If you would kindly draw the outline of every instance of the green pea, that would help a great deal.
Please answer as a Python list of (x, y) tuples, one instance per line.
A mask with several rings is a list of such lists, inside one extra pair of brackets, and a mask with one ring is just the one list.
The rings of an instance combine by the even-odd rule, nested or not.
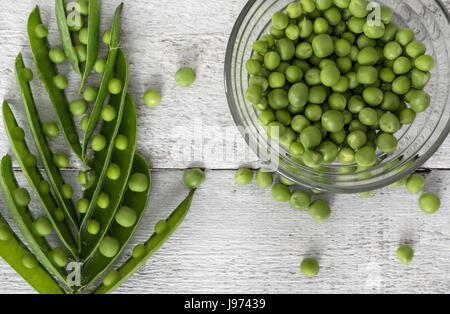
[(81, 121), (80, 124), (80, 128), (84, 131), (86, 131), (88, 127), (89, 121), (89, 116), (84, 116)]
[(316, 19), (313, 24), (314, 32), (316, 34), (324, 34), (328, 33), (329, 29), (329, 25), (327, 20), (324, 18), (320, 17)]
[(334, 143), (339, 145), (344, 143), (347, 136), (347, 131), (346, 133), (345, 129), (344, 129), (339, 132), (334, 133), (330, 133), (329, 135), (330, 141), (331, 139)]
[(383, 82), (388, 83), (392, 83), (396, 77), (395, 73), (394, 72), (391, 68), (384, 68), (380, 71), (379, 76), (380, 78)]
[(53, 263), (54, 264), (58, 267), (62, 268), (66, 266), (68, 263), (68, 259), (67, 255), (64, 250), (60, 248), (56, 248), (49, 253), (49, 256)]
[(24, 81), (29, 82), (33, 80), (34, 75), (31, 69), (27, 68), (24, 68), (22, 71), (22, 76), (23, 80), (26, 80)]
[(289, 16), (282, 12), (276, 12), (272, 17), (272, 26), (278, 30), (285, 30), (289, 23)]
[(106, 287), (110, 287), (116, 284), (120, 280), (120, 276), (119, 272), (115, 271), (111, 271), (104, 277), (103, 281), (103, 285)]
[(21, 262), (24, 267), (28, 269), (33, 269), (38, 266), (38, 262), (36, 258), (32, 253), (28, 252), (24, 254), (21, 259)]
[(366, 21), (363, 27), (364, 34), (369, 38), (372, 39), (379, 39), (383, 37), (385, 30), (385, 25), (382, 23), (376, 23), (372, 21)]
[(19, 189), (14, 190), (12, 194), (14, 201), (18, 207), (27, 207), (29, 204), (31, 200), (29, 193), (26, 189), (22, 188), (17, 188)]
[(99, 248), (101, 254), (108, 258), (112, 258), (116, 256), (120, 249), (120, 245), (119, 241), (115, 238), (108, 236), (101, 241)]
[(176, 74), (176, 80), (177, 84), (181, 87), (188, 87), (192, 85), (195, 82), (196, 78), (196, 74), (194, 70), (192, 68), (184, 67), (179, 70)]
[(94, 151), (99, 152), (103, 150), (106, 147), (107, 143), (106, 138), (102, 135), (100, 134), (96, 134), (92, 139), (91, 146)]
[(435, 64), (434, 58), (428, 55), (422, 55), (415, 59), (415, 64), (416, 68), (424, 72), (428, 72), (432, 70), (434, 68)]
[(251, 85), (247, 90), (245, 96), (247, 101), (254, 105), (258, 104), (261, 100), (262, 96), (262, 90), (260, 86)]
[(323, 113), (323, 110), (321, 106), (317, 104), (309, 104), (305, 109), (305, 115), (309, 120), (313, 122), (316, 122), (320, 121)]
[(88, 233), (92, 235), (96, 235), (100, 232), (101, 226), (99, 222), (95, 220), (90, 220), (88, 224), (87, 225), (86, 229)]
[(290, 204), (293, 209), (298, 210), (303, 210), (308, 209), (311, 203), (311, 199), (310, 195), (306, 192), (302, 191), (294, 191), (291, 196), (290, 199)]
[(300, 82), (303, 78), (303, 70), (299, 67), (295, 65), (294, 65), (287, 67), (285, 74), (287, 81), (288, 81), (292, 84), (295, 84)]
[(285, 126), (289, 126), (291, 123), (292, 118), (291, 115), (288, 110), (277, 110), (275, 114), (276, 114), (276, 117), (277, 121), (281, 123)]
[(89, 2), (86, 0), (77, 0), (75, 6), (75, 11), (81, 14), (82, 15), (87, 16), (89, 12)]
[(377, 139), (377, 145), (380, 150), (385, 153), (392, 153), (397, 149), (398, 145), (398, 140), (392, 134), (386, 133), (382, 133), (384, 134), (379, 135)]
[(158, 234), (164, 234), (169, 228), (168, 224), (166, 220), (160, 220), (155, 226), (155, 233)]
[(385, 32), (382, 38), (381, 39), (382, 42), (390, 42), (394, 40), (397, 32), (399, 28), (397, 24), (393, 23), (388, 23), (390, 24), (385, 25)]
[(408, 190), (410, 192), (414, 194), (419, 194), (424, 189), (425, 185), (425, 178), (421, 175), (417, 174), (413, 174), (408, 178), (406, 183), (406, 187)]
[(270, 87), (274, 89), (281, 88), (285, 85), (286, 81), (285, 75), (283, 73), (277, 72), (272, 72), (269, 77), (269, 83)]
[(340, 163), (344, 165), (350, 165), (354, 163), (355, 159), (355, 153), (351, 148), (345, 147), (341, 149), (338, 154), (337, 157)]
[(110, 45), (111, 43), (111, 37), (112, 33), (111, 30), (108, 30), (104, 32), (102, 36), (102, 40), (106, 45)]
[(260, 169), (256, 174), (256, 181), (258, 185), (260, 187), (265, 189), (271, 187), (273, 184), (273, 176), (271, 172), (268, 172), (263, 169)]
[(97, 87), (93, 86), (87, 86), (85, 89), (84, 94), (83, 92), (83, 97), (87, 102), (91, 102), (95, 101), (98, 95), (99, 90)]
[(52, 224), (48, 218), (44, 216), (41, 216), (34, 221), (32, 225), (35, 234), (41, 237), (45, 237), (51, 234), (53, 230)]
[(136, 211), (128, 207), (124, 206), (119, 209), (115, 217), (116, 222), (121, 226), (125, 228), (129, 228), (135, 225), (137, 221), (138, 217)]
[(341, 73), (345, 74), (349, 73), (352, 69), (353, 65), (351, 60), (350, 57), (340, 57), (336, 60), (336, 64)]
[(0, 242), (6, 242), (10, 240), (13, 236), (11, 230), (6, 224), (0, 223)]
[(353, 32), (355, 34), (359, 34), (363, 33), (364, 29), (364, 25), (366, 21), (366, 20), (362, 18), (358, 18), (353, 16), (353, 17), (350, 18), (348, 22), (348, 26), (349, 30)]
[(313, 39), (312, 45), (314, 53), (317, 57), (321, 58), (325, 58), (333, 54), (334, 50), (334, 43), (332, 39), (329, 35), (325, 34), (320, 34)]
[(325, 87), (323, 86), (313, 86), (309, 91), (309, 95), (308, 99), (311, 104), (321, 104), (326, 101), (327, 95), (327, 91)]
[(258, 61), (251, 59), (247, 61), (246, 66), (247, 72), (252, 75), (256, 75), (260, 72), (261, 68), (261, 64)]
[(419, 113), (423, 112), (428, 109), (430, 105), (431, 99), (429, 94), (424, 91), (418, 90), (412, 92), (410, 101), (411, 109), (415, 111), (413, 112)]
[(288, 202), (291, 196), (291, 193), (289, 189), (286, 185), (282, 184), (277, 184), (273, 186), (272, 191), (272, 195), (273, 199), (279, 202), (286, 203), (284, 202)]
[(349, 130), (349, 132), (351, 132), (359, 130), (364, 131), (362, 132), (367, 133), (367, 127), (364, 125), (358, 120), (354, 120), (352, 121), (351, 121), (348, 128)]
[(351, 13), (355, 16), (359, 18), (365, 18), (368, 14), (368, 7), (369, 1), (365, 0), (351, 0), (349, 5), (349, 9)]
[(73, 189), (71, 185), (68, 185), (66, 184), (62, 186), (61, 190), (62, 194), (65, 199), (71, 199), (73, 195)]
[(402, 45), (402, 46), (406, 46), (413, 41), (415, 36), (413, 31), (411, 29), (407, 28), (406, 28), (398, 31), (396, 35), (396, 41)]
[(319, 264), (317, 260), (312, 258), (307, 258), (302, 261), (300, 269), (302, 274), (307, 277), (315, 277), (319, 274), (320, 270), (320, 268)]
[(274, 37), (275, 39), (279, 39), (283, 37), (284, 37), (285, 33), (284, 30), (279, 30), (277, 29), (273, 26), (271, 26), (270, 29), (270, 35)]
[(363, 147), (367, 142), (367, 137), (366, 133), (360, 130), (357, 130), (350, 133), (349, 134), (347, 138), (347, 142), (350, 147), (354, 150), (357, 150)]
[(149, 179), (145, 174), (137, 173), (136, 173), (131, 176), (128, 184), (131, 191), (139, 193), (142, 193), (148, 190), (150, 184)]
[(304, 0), (300, 2), (300, 3), (303, 9), (306, 13), (311, 13), (315, 11), (316, 7), (315, 1), (313, 0)]
[(409, 246), (403, 246), (399, 248), (397, 252), (397, 256), (400, 262), (405, 265), (410, 264), (414, 256), (414, 253), (413, 249)]
[(361, 84), (369, 85), (374, 84), (377, 80), (378, 76), (378, 72), (376, 68), (372, 66), (360, 66), (357, 72), (357, 81)]
[(65, 218), (65, 214), (63, 210), (59, 208), (58, 208), (56, 209), (55, 210), (55, 217), (58, 222), (63, 222)]
[(427, 214), (432, 214), (437, 212), (440, 208), (441, 204), (440, 200), (436, 194), (432, 193), (426, 193), (421, 196), (419, 200), (419, 205), (422, 211)]
[(367, 146), (363, 148), (356, 152), (355, 159), (358, 165), (364, 167), (370, 167), (374, 166), (377, 162), (377, 158), (376, 153), (374, 148), (369, 146)]
[(409, 76), (404, 75), (396, 78), (392, 84), (392, 91), (397, 94), (400, 95), (405, 95), (410, 91), (411, 87), (411, 81), (409, 77)]
[(200, 185), (204, 183), (206, 179), (205, 176), (204, 172), (200, 169), (192, 169), (187, 171), (184, 175), (184, 181), (185, 185), (189, 188), (194, 189), (198, 188)]
[(85, 172), (81, 171), (80, 171), (78, 175), (78, 182), (82, 185), (86, 185), (87, 183), (87, 176)]
[(109, 167), (107, 172), (107, 176), (109, 179), (114, 181), (119, 179), (121, 175), (121, 168), (116, 164), (112, 163)]
[(383, 54), (386, 59), (391, 60), (395, 60), (402, 55), (403, 51), (403, 49), (399, 43), (397, 42), (390, 42), (384, 46)]
[(296, 2), (291, 2), (293, 3), (289, 4), (286, 10), (287, 14), (288, 14), (289, 18), (294, 19), (299, 18), (301, 15), (303, 10), (300, 4)]
[(63, 90), (67, 88), (68, 86), (68, 81), (65, 75), (63, 74), (58, 74), (53, 78), (53, 82), (55, 87), (60, 90)]
[(289, 24), (285, 31), (286, 37), (290, 40), (294, 41), (298, 39), (300, 36), (300, 31), (297, 25), (293, 24)]
[(102, 110), (102, 117), (105, 122), (109, 122), (114, 121), (117, 115), (117, 111), (115, 107), (108, 104), (107, 106), (106, 104)]
[(121, 80), (117, 78), (113, 78), (109, 81), (108, 88), (110, 93), (114, 95), (117, 95), (121, 93), (123, 89), (123, 84)]
[(425, 54), (427, 49), (426, 50), (426, 46), (423, 43), (415, 41), (410, 43), (409, 43), (406, 48), (406, 52), (408, 56), (414, 59), (419, 57)]
[(321, 84), (320, 73), (322, 72), (317, 68), (311, 68), (313, 69), (309, 69), (305, 74), (305, 78), (304, 76), (306, 82), (309, 86), (313, 86)]
[(74, 47), (77, 55), (78, 59), (81, 63), (86, 62), (87, 58), (87, 47), (85, 45), (79, 44)]
[(110, 203), (110, 199), (109, 195), (105, 193), (101, 193), (98, 198), (97, 201), (97, 206), (102, 209), (107, 209), (109, 207)]
[(303, 156), (303, 161), (305, 165), (313, 169), (317, 169), (320, 168), (320, 167), (323, 162), (323, 157), (321, 153), (320, 152), (307, 149), (304, 153)]
[(395, 74), (400, 75), (408, 73), (411, 70), (412, 66), (410, 59), (406, 57), (400, 57), (396, 59), (394, 63), (393, 70)]
[(304, 155), (305, 149), (301, 143), (296, 142), (292, 142), (289, 147), (289, 151), (292, 156), (296, 158), (299, 158)]
[(268, 98), (269, 105), (270, 105), (272, 109), (277, 110), (284, 109), (288, 107), (289, 105), (289, 96), (287, 92), (283, 89), (274, 89), (269, 93)]
[(80, 214), (86, 214), (89, 207), (89, 200), (85, 199), (80, 199), (78, 203), (78, 210)]
[(119, 134), (116, 139), (115, 146), (117, 150), (123, 151), (127, 149), (128, 147), (128, 139), (125, 135)]
[(73, 115), (78, 117), (84, 115), (86, 112), (88, 107), (85, 101), (81, 99), (80, 100), (76, 100), (72, 102), (69, 106), (70, 110), (71, 111)]
[(298, 25), (300, 32), (300, 37), (303, 38), (308, 38), (313, 32), (313, 24), (309, 19), (305, 18), (304, 18)]
[(262, 92), (266, 92), (269, 87), (269, 83), (266, 77), (260, 76), (254, 76), (250, 78), (249, 82), (249, 86), (257, 86), (261, 88)]
[(148, 107), (157, 107), (161, 102), (161, 95), (158, 91), (151, 89), (153, 90), (148, 90), (144, 95), (144, 101)]
[(411, 124), (415, 121), (416, 115), (415, 111), (411, 110), (413, 109), (407, 108), (409, 109), (402, 110), (400, 114), (400, 120), (401, 124), (407, 125)]
[(37, 165), (37, 160), (35, 156), (33, 154), (29, 153), (25, 153), (23, 157), (24, 163), (26, 167), (31, 168), (35, 168)]
[(325, 201), (321, 200), (316, 200), (311, 204), (309, 209), (309, 213), (314, 220), (318, 222), (324, 222), (329, 219), (331, 215), (331, 211), (329, 206)]
[(323, 161), (321, 161), (325, 164), (329, 164), (333, 163), (336, 159), (338, 154), (338, 147), (334, 143), (329, 141), (326, 141), (321, 143), (317, 150), (322, 156), (323, 157)]
[(95, 72), (100, 73), (98, 74), (103, 74), (105, 72), (106, 68), (106, 60), (103, 58), (98, 58), (94, 64), (94, 68)]
[(334, 0), (333, 2), (335, 6), (341, 9), (347, 9), (349, 7), (350, 1), (351, 0)]
[(252, 170), (244, 168), (242, 168), (238, 170), (235, 176), (235, 182), (240, 185), (243, 186), (250, 184), (252, 182), (253, 178), (254, 175)]
[(270, 109), (262, 112), (261, 113), (258, 118), (259, 123), (263, 126), (265, 126), (267, 127), (270, 123), (275, 121), (275, 119), (276, 119), (274, 111)]
[(49, 194), (51, 190), (50, 185), (47, 181), (43, 180), (39, 183), (39, 184), (38, 188), (41, 193), (45, 195)]
[(366, 47), (359, 51), (357, 62), (361, 65), (366, 66), (371, 66), (377, 64), (379, 57), (378, 52), (375, 48), (371, 47)]
[(330, 87), (336, 85), (339, 81), (340, 77), (340, 73), (338, 68), (336, 66), (330, 65), (331, 66), (327, 66), (321, 71), (320, 76), (321, 82), (326, 86)]
[(384, 95), (383, 91), (375, 87), (370, 87), (363, 90), (363, 98), (365, 102), (371, 106), (376, 107), (380, 105), (383, 101), (384, 97)]
[(300, 133), (307, 127), (311, 125), (311, 124), (308, 119), (307, 119), (302, 115), (296, 115), (292, 120), (291, 125), (292, 129), (297, 132)]
[(276, 44), (276, 49), (279, 54), (282, 61), (288, 61), (292, 59), (294, 57), (295, 53), (295, 47), (294, 43), (290, 40), (285, 38), (278, 40)]
[(271, 139), (276, 141), (283, 137), (285, 133), (286, 129), (284, 125), (279, 122), (271, 122), (267, 127), (267, 136)]
[(37, 37), (42, 39), (43, 38), (47, 37), (48, 33), (48, 29), (42, 24), (38, 24), (35, 28), (35, 33)]
[(307, 60), (307, 59), (311, 58), (313, 54), (313, 50), (311, 44), (308, 42), (302, 42), (298, 44), (295, 51), (295, 56), (299, 59)]
[(79, 40), (82, 44), (87, 45), (88, 43), (88, 28), (85, 27), (80, 30), (78, 36)]
[[(342, 15), (340, 11), (335, 7), (330, 7), (325, 11), (323, 15), (330, 25), (331, 25), (335, 27), (334, 32), (335, 30), (335, 34), (341, 34), (346, 31), (346, 26), (345, 22), (342, 21)], [(342, 29), (339, 28), (343, 27), (342, 28)]]
[(427, 85), (431, 78), (431, 76), (429, 72), (424, 72), (417, 69), (413, 69), (411, 72), (411, 82), (414, 88), (417, 89), (422, 89)]
[(341, 131), (344, 127), (344, 117), (342, 113), (338, 111), (334, 110), (330, 110), (326, 112), (325, 112), (322, 117), (322, 125), (327, 131), (332, 132), (337, 132)]
[(52, 122), (44, 122), (46, 123), (42, 123), (42, 130), (45, 136), (51, 138), (57, 137), (59, 134), (59, 129), (56, 123)]
[(132, 255), (134, 259), (139, 259), (143, 258), (146, 254), (147, 253), (146, 246), (143, 244), (138, 244), (133, 250)]

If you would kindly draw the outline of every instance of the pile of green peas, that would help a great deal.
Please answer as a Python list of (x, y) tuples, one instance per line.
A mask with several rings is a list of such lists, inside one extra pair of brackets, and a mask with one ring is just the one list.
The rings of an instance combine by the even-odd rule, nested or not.
[(259, 123), (266, 128), (268, 137), (289, 148), (291, 156), (302, 160), (305, 165), (314, 169), (338, 161), (344, 165), (356, 164), (362, 167), (372, 167), (378, 163), (377, 149), (386, 154), (394, 153), (398, 146), (398, 141), (395, 135), (404, 125), (413, 124), (417, 114), (426, 110), (430, 104), (430, 96), (423, 90), (431, 78), (430, 72), (434, 66), (434, 59), (426, 53), (426, 45), (414, 40), (414, 32), (409, 28), (401, 29), (391, 21), (394, 12), (388, 7), (381, 6), (381, 21), (377, 24), (368, 19), (368, 0), (305, 0), (289, 4), (285, 12), (277, 12), (273, 15), (270, 33), (263, 36), (253, 44), (254, 53), (245, 66), (251, 77), (245, 97), (259, 113)]
[[(290, 187), (295, 186), (295, 183), (288, 179), (280, 175), (280, 183), (274, 184), (273, 174), (265, 169), (259, 169), (254, 177), (253, 169), (241, 168), (236, 172), (235, 181), (238, 185), (243, 186), (249, 185), (255, 177), (258, 186), (264, 189), (271, 188), (271, 195), (274, 200), (281, 203), (289, 203), (292, 209), (302, 211), (307, 210), (313, 219), (318, 222), (325, 222), (331, 217), (331, 210), (327, 202), (319, 199), (314, 201), (312, 201), (311, 195), (307, 192), (300, 190), (291, 191)], [(319, 194), (314, 191), (312, 193)]]

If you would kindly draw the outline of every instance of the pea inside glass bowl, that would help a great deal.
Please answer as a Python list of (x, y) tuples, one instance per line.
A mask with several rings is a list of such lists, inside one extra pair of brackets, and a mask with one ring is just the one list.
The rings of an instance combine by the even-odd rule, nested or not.
[(400, 28), (409, 27), (415, 32), (415, 40), (426, 44), (427, 54), (434, 57), (436, 65), (431, 72), (431, 79), (425, 90), (431, 97), (431, 106), (424, 112), (420, 113), (411, 125), (404, 125), (400, 131), (395, 134), (399, 142), (398, 147), (393, 153), (387, 154), (378, 150), (377, 154), (380, 162), (375, 166), (368, 169), (357, 167), (356, 163), (344, 166), (337, 161), (329, 165), (324, 165), (318, 169), (313, 169), (304, 165), (301, 159), (297, 159), (290, 154), (289, 148), (268, 138), (266, 128), (258, 123), (258, 113), (250, 103), (246, 101), (245, 94), (249, 86), (249, 75), (245, 65), (253, 53), (252, 44), (270, 31), (273, 14), (278, 11), (285, 11), (291, 0), (250, 0), (240, 14), (232, 31), (228, 45), (225, 63), (225, 79), (227, 99), (233, 117), (245, 139), (261, 160), (278, 165), (278, 173), (300, 185), (318, 190), (339, 193), (356, 193), (374, 190), (395, 183), (420, 167), (434, 154), (450, 133), (450, 75), (449, 71), (450, 59), (450, 17), (441, 0), (383, 0), (376, 3), (392, 8), (394, 12), (392, 22), (398, 24)]

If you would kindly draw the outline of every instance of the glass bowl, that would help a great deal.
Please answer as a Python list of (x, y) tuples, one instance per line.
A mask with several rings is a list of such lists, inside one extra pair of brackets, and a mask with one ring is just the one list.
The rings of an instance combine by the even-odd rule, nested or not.
[(245, 64), (252, 54), (252, 43), (264, 34), (269, 33), (273, 13), (285, 9), (292, 0), (250, 0), (240, 14), (232, 31), (228, 45), (225, 62), (225, 88), (230, 109), (236, 124), (247, 142), (260, 159), (270, 165), (276, 164), (276, 170), (282, 175), (300, 185), (322, 191), (338, 193), (356, 193), (374, 190), (395, 183), (413, 172), (424, 164), (437, 150), (448, 136), (450, 129), (450, 112), (449, 99), (450, 79), (449, 75), (450, 63), (450, 16), (440, 0), (384, 0), (376, 2), (391, 7), (394, 11), (393, 21), (401, 27), (408, 27), (415, 31), (416, 40), (423, 42), (428, 48), (427, 53), (435, 57), (436, 65), (432, 72), (432, 78), (425, 90), (430, 94), (432, 100), (428, 110), (418, 115), (414, 123), (404, 127), (396, 136), (399, 140), (398, 150), (388, 155), (379, 152), (378, 157), (380, 161), (378, 165), (367, 170), (356, 170), (356, 165), (344, 167), (336, 162), (314, 170), (304, 165), (301, 160), (293, 158), (289, 153), (288, 148), (268, 139), (266, 128), (259, 125), (257, 112), (245, 99), (249, 76), (245, 68)]

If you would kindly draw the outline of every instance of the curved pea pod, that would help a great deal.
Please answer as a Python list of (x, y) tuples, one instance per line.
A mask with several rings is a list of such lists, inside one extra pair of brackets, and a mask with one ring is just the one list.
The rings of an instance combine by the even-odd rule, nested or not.
[(54, 165), (51, 152), (45, 136), (42, 130), (39, 116), (29, 83), (22, 78), (22, 74), (25, 67), (22, 56), (22, 54), (19, 54), (16, 60), (16, 77), (19, 90), (24, 106), (25, 113), (33, 140), (46, 173), (48, 179), (57, 199), (67, 218), (72, 222), (74, 226), (78, 227), (78, 216), (74, 208), (72, 201), (64, 198), (61, 189), (65, 183), (59, 169)]
[(52, 79), (58, 74), (56, 66), (49, 58), (49, 46), (47, 38), (39, 38), (35, 32), (36, 26), (42, 24), (39, 7), (36, 7), (29, 16), (28, 25), (28, 32), (31, 48), (40, 79), (46, 89), (54, 108), (63, 134), (68, 144), (76, 155), (81, 158), (82, 151), (76, 127), (71, 113), (69, 109), (69, 105), (63, 90), (57, 89)]
[(50, 246), (44, 237), (40, 237), (34, 234), (32, 225), (34, 221), (34, 219), (28, 207), (22, 207), (15, 203), (13, 192), (19, 188), (18, 184), (14, 176), (12, 165), (12, 161), (10, 156), (5, 156), (1, 162), (1, 174), (0, 183), (5, 201), (12, 216), (29, 246), (40, 262), (46, 269), (67, 285), (66, 274), (64, 269), (55, 267), (48, 256), (51, 250)]
[(114, 21), (112, 28), (110, 48), (107, 60), (106, 67), (101, 84), (99, 90), (98, 95), (91, 114), (89, 119), (87, 128), (84, 135), (82, 147), (82, 158), (86, 159), (87, 148), (90, 140), (97, 126), (106, 98), (108, 94), (108, 86), (112, 76), (116, 63), (117, 56), (119, 48), (119, 40), (121, 28), (120, 14), (124, 4), (120, 4), (116, 10)]
[(58, 28), (65, 53), (67, 57), (72, 65), (75, 72), (81, 75), (80, 65), (77, 54), (75, 50), (67, 21), (66, 10), (64, 6), (65, 2), (64, 0), (55, 0), (55, 10), (57, 25), (58, 23)]
[(91, 235), (85, 229), (83, 236), (83, 249), (81, 255), (82, 260), (88, 260), (97, 249), (101, 241), (105, 236), (113, 221), (118, 208), (121, 203), (127, 187), (127, 183), (131, 173), (135, 156), (136, 147), (137, 119), (135, 105), (131, 97), (128, 95), (125, 102), (125, 110), (120, 128), (119, 133), (126, 136), (129, 142), (128, 146), (126, 150), (121, 150), (115, 149), (112, 158), (112, 163), (118, 165), (121, 170), (121, 174), (119, 180), (111, 180), (107, 177), (103, 187), (102, 192), (107, 194), (110, 198), (110, 203), (107, 209), (102, 209), (97, 206), (93, 210), (91, 218), (100, 223), (101, 231), (96, 235)]
[(25, 245), (17, 236), (10, 227), (0, 213), (0, 225), (8, 229), (10, 236), (8, 240), (0, 240), (0, 257), (4, 259), (14, 270), (40, 294), (65, 294), (65, 292), (47, 270), (39, 264), (32, 268), (31, 269), (24, 266), (22, 262), (22, 257), (27, 254), (32, 254)]
[[(100, 132), (104, 136), (106, 137), (106, 146), (101, 152), (95, 152), (93, 168), (97, 176), (97, 181), (90, 189), (86, 190), (84, 198), (90, 200), (90, 205), (86, 213), (82, 218), (81, 228), (83, 228), (86, 224), (87, 220), (91, 217), (92, 213), (96, 206), (98, 198), (102, 190), (106, 177), (108, 168), (115, 149), (115, 142), (121, 125), (125, 107), (127, 107), (127, 115), (129, 112), (130, 103), (133, 103), (127, 94), (129, 72), (129, 68), (126, 57), (122, 50), (119, 48), (115, 71), (115, 75), (123, 81), (123, 89), (121, 93), (117, 95), (111, 95), (110, 105), (116, 108), (117, 115), (115, 120), (104, 123)], [(132, 119), (129, 115), (127, 118)]]
[(112, 284), (107, 286), (103, 284), (98, 287), (93, 293), (96, 294), (106, 294), (110, 293), (116, 289), (125, 281), (134, 274), (137, 270), (141, 268), (145, 263), (172, 235), (183, 221), (190, 209), (195, 192), (195, 190), (192, 190), (188, 197), (185, 199), (166, 221), (167, 227), (158, 233), (153, 234), (151, 238), (146, 242), (145, 246), (146, 248), (143, 255), (137, 258), (135, 257), (130, 258), (126, 263), (117, 270), (118, 274), (117, 280)]
[(91, 73), (98, 56), (99, 31), (100, 17), (100, 8), (98, 0), (89, 0), (88, 31), (87, 56), (86, 62), (79, 93), (81, 92), (85, 85), (86, 80)]
[(145, 174), (148, 176), (150, 183), (147, 190), (141, 193), (134, 192), (128, 189), (125, 194), (123, 199), (122, 206), (126, 206), (135, 210), (137, 214), (137, 218), (136, 222), (132, 227), (128, 228), (123, 227), (116, 222), (114, 222), (108, 231), (108, 235), (118, 240), (120, 244), (120, 249), (116, 256), (112, 258), (105, 257), (98, 250), (89, 262), (86, 263), (82, 271), (82, 280), (83, 286), (91, 284), (107, 270), (111, 267), (111, 266), (121, 254), (135, 233), (146, 210), (151, 190), (151, 174), (149, 166), (146, 160), (141, 156), (136, 154), (133, 165), (133, 172)]
[[(56, 216), (56, 210), (58, 209), (58, 205), (51, 193), (44, 193), (39, 187), (40, 183), (45, 181), (37, 167), (36, 160), (34, 156), (31, 153), (24, 139), (18, 139), (14, 138), (14, 131), (18, 126), (17, 122), (6, 100), (3, 104), (3, 118), (6, 131), (13, 150), (23, 172), (29, 184), (40, 201), (44, 210), (52, 224), (57, 234), (61, 241), (74, 257), (77, 255), (77, 246), (70, 229), (65, 220), (59, 221)], [(32, 162), (26, 160), (26, 158), (31, 158)]]

